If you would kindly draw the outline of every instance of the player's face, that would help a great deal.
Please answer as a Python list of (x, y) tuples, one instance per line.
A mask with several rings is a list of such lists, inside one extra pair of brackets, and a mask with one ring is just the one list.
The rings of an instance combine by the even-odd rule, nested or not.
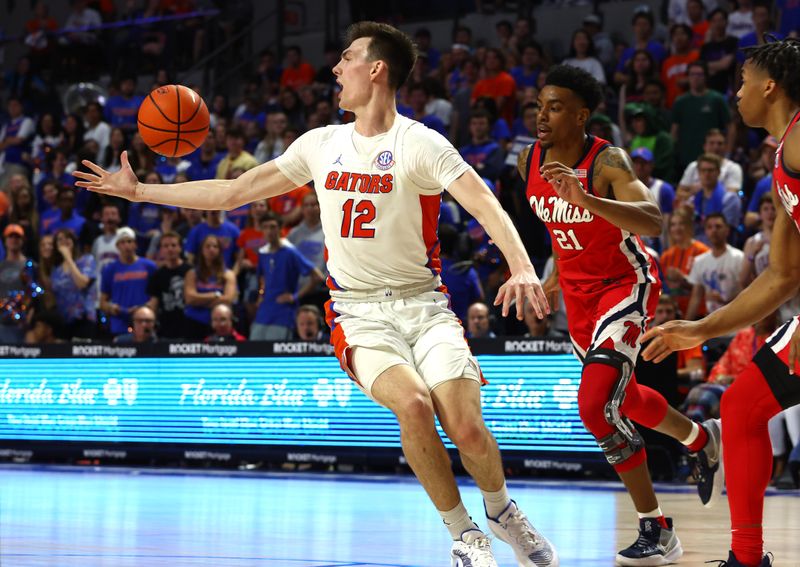
[(547, 148), (564, 141), (570, 142), (578, 135), (584, 132), (586, 121), (589, 116), (589, 111), (569, 89), (548, 85), (542, 89), (537, 101), (539, 108), (539, 113), (537, 121), (537, 133), (543, 147)]
[(364, 37), (354, 40), (343, 53), (340, 60), (333, 69), (337, 82), (341, 87), (339, 103), (340, 108), (351, 111), (369, 100), (371, 80), (377, 61), (367, 61), (367, 53), (371, 38)]
[(745, 124), (750, 127), (761, 127), (765, 124), (767, 107), (766, 98), (767, 93), (774, 87), (774, 83), (764, 71), (747, 60), (742, 69), (742, 84), (737, 94), (739, 111)]

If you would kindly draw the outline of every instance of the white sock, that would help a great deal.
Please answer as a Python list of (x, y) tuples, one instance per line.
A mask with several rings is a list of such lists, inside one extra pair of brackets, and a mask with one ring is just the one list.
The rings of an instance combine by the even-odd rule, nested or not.
[(692, 431), (684, 440), (680, 440), (683, 445), (688, 446), (692, 444), (697, 438), (699, 436), (700, 428), (699, 424), (696, 422), (692, 422)]
[(504, 480), (502, 487), (498, 491), (490, 492), (481, 490), (486, 508), (487, 515), (492, 518), (497, 518), (508, 506), (511, 501), (507, 489), (506, 484)]
[(638, 517), (639, 519), (648, 518), (657, 518), (663, 516), (663, 512), (661, 510), (660, 506), (654, 510), (649, 512), (643, 513), (638, 513)]
[[(479, 537), (483, 534), (477, 526), (472, 520), (462, 502), (460, 501), (454, 508), (448, 511), (439, 511), (441, 517), (451, 535), (452, 539), (458, 541), (462, 541), (462, 533), (472, 530), (477, 530), (480, 534), (476, 533), (474, 537)], [(464, 540), (466, 543), (470, 543), (473, 538), (468, 538), (470, 541)]]

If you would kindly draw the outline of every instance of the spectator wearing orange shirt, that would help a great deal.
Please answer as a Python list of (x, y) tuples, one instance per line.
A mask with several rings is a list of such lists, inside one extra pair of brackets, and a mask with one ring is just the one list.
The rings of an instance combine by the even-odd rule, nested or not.
[(674, 24), (671, 31), (672, 54), (666, 58), (662, 66), (662, 81), (666, 87), (666, 108), (671, 108), (676, 98), (688, 90), (688, 65), (699, 58), (699, 51), (693, 48), (692, 43), (693, 32), (691, 27), (685, 24)]
[[(687, 277), (693, 265), (695, 257), (709, 250), (705, 244), (693, 239), (694, 230), (693, 213), (684, 209), (676, 209), (671, 216), (669, 223), (669, 235), (671, 246), (662, 253), (660, 261), (664, 279), (664, 291), (675, 299), (681, 312), (685, 315), (691, 295), (692, 285), (688, 282)], [(700, 310), (705, 310), (703, 305)]]
[(471, 98), (473, 102), (482, 96), (486, 96), (494, 99), (501, 116), (509, 124), (513, 123), (516, 98), (516, 83), (514, 79), (505, 69), (505, 58), (501, 50), (494, 48), (489, 48), (486, 53), (484, 64), (485, 68), (485, 78), (478, 81), (472, 92)]
[(280, 217), (282, 225), (281, 232), (281, 237), (286, 237), (292, 228), (299, 223), (302, 217), (302, 205), (304, 197), (314, 191), (310, 186), (304, 185), (284, 194), (268, 199), (269, 209)]
[(705, 14), (705, 7), (702, 0), (687, 0), (686, 6), (689, 23), (693, 33), (692, 46), (700, 50), (704, 42), (709, 28), (709, 23)]
[(300, 87), (312, 85), (315, 75), (315, 70), (309, 63), (302, 60), (302, 52), (299, 46), (288, 46), (286, 53), (286, 64), (282, 72), (279, 85), (283, 88), (299, 89)]

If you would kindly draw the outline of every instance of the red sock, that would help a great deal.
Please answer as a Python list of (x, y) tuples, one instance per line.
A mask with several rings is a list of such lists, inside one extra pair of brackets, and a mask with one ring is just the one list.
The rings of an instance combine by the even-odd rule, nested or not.
[(702, 425), (698, 424), (699, 430), (698, 436), (696, 438), (691, 444), (686, 445), (688, 450), (693, 453), (697, 453), (704, 448), (708, 440), (708, 434), (706, 430)]
[(772, 453), (767, 424), (770, 418), (782, 409), (757, 366), (751, 362), (738, 376), (731, 387), (723, 395), (721, 404), (722, 434), (727, 489), (731, 514), (732, 542), (731, 548), (738, 560), (747, 566), (757, 566), (763, 558), (763, 530), (762, 526), (764, 495), (771, 476), (772, 462)]

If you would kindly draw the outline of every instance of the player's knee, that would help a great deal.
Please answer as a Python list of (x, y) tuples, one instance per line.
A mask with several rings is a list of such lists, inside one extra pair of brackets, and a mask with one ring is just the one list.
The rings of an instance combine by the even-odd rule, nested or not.
[(477, 455), (486, 453), (488, 438), (488, 432), (481, 422), (476, 423), (473, 419), (467, 419), (459, 422), (448, 427), (445, 431), (450, 439), (460, 452)]
[[(593, 364), (584, 368), (581, 386), (578, 393), (578, 405), (579, 415), (586, 429), (596, 435), (606, 434), (610, 429), (605, 414), (605, 409), (610, 397), (609, 388), (595, 378), (593, 370), (599, 370), (595, 367), (602, 365)], [(602, 373), (606, 371), (605, 367), (601, 369)]]
[(422, 424), (427, 425), (434, 423), (434, 408), (432, 400), (427, 393), (419, 392), (413, 392), (397, 403), (391, 409), (395, 414), (401, 427), (409, 427)]
[(586, 397), (582, 399), (579, 397), (578, 405), (579, 415), (583, 423), (587, 430), (593, 433), (599, 430), (604, 430), (609, 428), (605, 418), (604, 409), (607, 402), (607, 398), (600, 399), (596, 398)]

